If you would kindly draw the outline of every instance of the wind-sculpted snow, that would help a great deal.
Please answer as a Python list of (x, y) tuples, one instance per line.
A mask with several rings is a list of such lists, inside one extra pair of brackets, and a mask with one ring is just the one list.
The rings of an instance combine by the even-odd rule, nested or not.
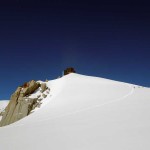
[(150, 136), (150, 89), (130, 84), (99, 78), (86, 76), (75, 74), (70, 74), (61, 78), (47, 82), (47, 85), (50, 89), (50, 93), (43, 101), (42, 107), (34, 113), (23, 119), (11, 125), (0, 128), (0, 147), (5, 150), (42, 150), (40, 149), (49, 150), (49, 149), (56, 150), (107, 150), (149, 150), (150, 146), (149, 142)]

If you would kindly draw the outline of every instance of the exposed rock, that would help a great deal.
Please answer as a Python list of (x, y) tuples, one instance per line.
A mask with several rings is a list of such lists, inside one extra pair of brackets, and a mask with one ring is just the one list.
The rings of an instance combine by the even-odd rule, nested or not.
[(42, 94), (43, 98), (46, 98), (48, 96), (46, 94)]
[(64, 75), (67, 75), (71, 73), (76, 73), (75, 69), (71, 67), (67, 68), (64, 70)]
[(38, 106), (39, 106), (38, 103), (37, 98), (29, 98), (28, 96), (36, 91), (40, 86), (40, 84), (33, 80), (31, 81), (26, 83), (22, 86), (18, 87), (17, 89), (12, 95), (9, 103), (5, 109), (4, 113), (3, 114), (2, 119), (0, 123), (0, 126), (4, 126), (10, 124), (19, 120), (30, 114), (31, 111)]
[(31, 94), (37, 89), (40, 87), (40, 83), (36, 82), (33, 80), (32, 80), (28, 83), (27, 87), (24, 88), (22, 92), (23, 94), (23, 96), (25, 96), (29, 94)]
[(47, 88), (46, 83), (42, 83), (41, 85), (41, 89), (43, 93), (46, 89)]
[(37, 98), (40, 98), (41, 96), (42, 95), (38, 95)]
[(42, 101), (44, 99), (40, 98), (39, 97), (38, 101)]

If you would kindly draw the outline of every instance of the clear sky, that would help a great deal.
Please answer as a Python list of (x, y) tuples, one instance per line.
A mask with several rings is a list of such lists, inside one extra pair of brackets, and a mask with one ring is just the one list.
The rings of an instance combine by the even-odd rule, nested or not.
[(33, 79), (37, 80), (54, 79), (61, 75), (63, 70), (69, 66), (74, 67), (77, 73), (94, 76), (102, 77), (120, 81), (132, 83), (144, 86), (150, 87), (150, 4), (141, 1), (140, 3), (133, 1), (107, 1), (109, 0), (102, 1), (98, 0), (86, 1), (71, 0), (67, 1), (63, 0), (7, 0), (0, 2), (0, 83), (0, 99), (9, 99), (10, 96), (18, 86), (29, 80)]

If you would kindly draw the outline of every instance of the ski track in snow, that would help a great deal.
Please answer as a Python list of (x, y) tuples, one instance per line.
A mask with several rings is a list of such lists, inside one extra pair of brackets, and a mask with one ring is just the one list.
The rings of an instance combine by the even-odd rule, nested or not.
[[(109, 104), (122, 100), (123, 100), (129, 96), (133, 94), (134, 90), (133, 86), (131, 90), (128, 94), (127, 94), (122, 97), (110, 102), (105, 103), (98, 105), (96, 105), (82, 109), (78, 110), (74, 112), (68, 113), (53, 117), (42, 120), (37, 121), (37, 122), (41, 122), (53, 119), (63, 117), (74, 114), (79, 113), (84, 111), (93, 109), (99, 107)], [(129, 86), (131, 87), (130, 84)]]
[(137, 85), (126, 83), (118, 82), (101, 78), (96, 78), (73, 74), (69, 75), (59, 79), (50, 81), (47, 84), (51, 90), (47, 98), (43, 99), (41, 107), (32, 114), (25, 118), (13, 124), (0, 128), (0, 149), (5, 150), (46, 150), (97, 150), (150, 150), (150, 120), (148, 119), (150, 116), (150, 88), (147, 89)]
[[(131, 91), (127, 94), (122, 97), (121, 97), (110, 102), (105, 103), (98, 105), (96, 105), (82, 109), (69, 113), (64, 114), (53, 117), (52, 117), (45, 119), (34, 122), (36, 125), (37, 122), (41, 122), (50, 120), (63, 117), (76, 114), (81, 112), (89, 110), (100, 107), (106, 105), (114, 103), (125, 99), (129, 96), (133, 94), (135, 89), (134, 89), (133, 85), (128, 85), (131, 89)], [(12, 125), (12, 127), (24, 126), (23, 125), (25, 124), (21, 124), (17, 125)]]

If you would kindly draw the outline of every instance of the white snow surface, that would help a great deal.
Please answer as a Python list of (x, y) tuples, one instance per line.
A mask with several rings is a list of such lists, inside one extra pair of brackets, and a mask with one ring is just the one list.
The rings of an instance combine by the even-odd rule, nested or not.
[(150, 150), (150, 88), (147, 88), (125, 83), (101, 78), (86, 76), (72, 73), (61, 78), (47, 82), (47, 85), (50, 89), (50, 93), (43, 101), (42, 107), (30, 115), (19, 121), (10, 125), (0, 128), (0, 149), (5, 150)]
[(9, 102), (9, 100), (0, 100), (0, 112), (2, 112), (5, 108)]
[[(8, 105), (9, 101), (10, 100), (0, 100), (0, 113), (3, 111), (4, 111), (5, 107)], [(0, 120), (1, 122), (2, 117), (0, 114)]]

